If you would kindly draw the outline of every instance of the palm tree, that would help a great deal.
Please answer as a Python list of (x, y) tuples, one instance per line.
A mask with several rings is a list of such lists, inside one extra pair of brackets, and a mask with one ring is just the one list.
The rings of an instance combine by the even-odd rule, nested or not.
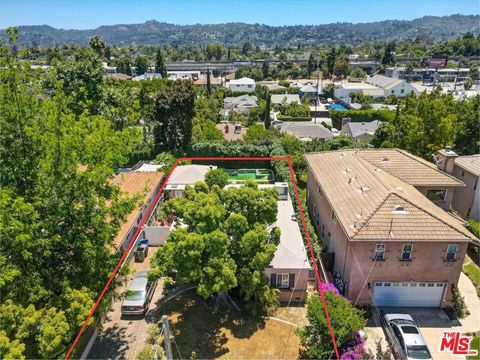
[(98, 36), (95, 36), (91, 38), (89, 44), (92, 49), (102, 58), (103, 58), (103, 53), (106, 46), (104, 41)]

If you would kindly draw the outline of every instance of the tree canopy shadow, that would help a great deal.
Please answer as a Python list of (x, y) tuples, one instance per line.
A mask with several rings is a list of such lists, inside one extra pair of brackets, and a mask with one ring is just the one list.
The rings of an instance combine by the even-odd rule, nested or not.
[(216, 358), (230, 352), (228, 345), (228, 338), (227, 334), (231, 333), (234, 338), (250, 338), (257, 330), (262, 329), (265, 325), (264, 319), (260, 316), (251, 316), (243, 314), (235, 310), (226, 310), (208, 306), (202, 298), (194, 293), (185, 293), (159, 306), (157, 314), (157, 322), (160, 322), (160, 318), (164, 315), (168, 315), (170, 322), (172, 336), (173, 336), (181, 354), (179, 355), (174, 345), (173, 347), (174, 357)]

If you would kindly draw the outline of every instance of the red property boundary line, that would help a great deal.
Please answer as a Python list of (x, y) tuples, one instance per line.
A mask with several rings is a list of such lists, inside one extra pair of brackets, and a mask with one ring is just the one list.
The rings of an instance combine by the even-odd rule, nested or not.
[(315, 255), (307, 225), (298, 188), (294, 174), (291, 157), (186, 157), (184, 158), (177, 158), (174, 164), (164, 180), (163, 183), (156, 196), (148, 208), (146, 213), (140, 222), (137, 229), (110, 276), (103, 289), (74, 340), (65, 357), (65, 360), (69, 359), (73, 351), (89, 322), (99, 305), (110, 285), (117, 274), (131, 248), (133, 245), (146, 221), (150, 216), (162, 193), (173, 171), (180, 161), (264, 161), (287, 161), (294, 190), (307, 240), (317, 282), (317, 290), (321, 297), (327, 320), (332, 341), (337, 359), (341, 359), (336, 341), (334, 331), (331, 322), (330, 316), (326, 302), (324, 293), (321, 286), (321, 280), (315, 259)]

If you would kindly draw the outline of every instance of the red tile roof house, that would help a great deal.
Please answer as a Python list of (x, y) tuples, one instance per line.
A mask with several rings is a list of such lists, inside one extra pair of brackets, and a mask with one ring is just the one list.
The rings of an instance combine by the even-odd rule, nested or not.
[(446, 307), (452, 306), (452, 288), (457, 285), (468, 243), (477, 240), (465, 227), (464, 223), (444, 210), (449, 209), (455, 188), (464, 186), (461, 181), (439, 170), (433, 165), (404, 151), (396, 149), (372, 149), (368, 150), (349, 150), (310, 154), (306, 155), (308, 166), (307, 201), (309, 211), (325, 250), (333, 257), (332, 272), (338, 276), (344, 288), (344, 295), (356, 305)]
[[(146, 172), (121, 172), (112, 179), (112, 184), (119, 186), (121, 191), (126, 193), (131, 196), (141, 194), (141, 203), (140, 207), (135, 208), (131, 213), (127, 215), (126, 219), (122, 224), (120, 229), (114, 241), (115, 250), (125, 250), (137, 229), (140, 222), (146, 214), (148, 208), (160, 190), (163, 173), (156, 171), (150, 171)], [(141, 238), (142, 234), (138, 237)]]

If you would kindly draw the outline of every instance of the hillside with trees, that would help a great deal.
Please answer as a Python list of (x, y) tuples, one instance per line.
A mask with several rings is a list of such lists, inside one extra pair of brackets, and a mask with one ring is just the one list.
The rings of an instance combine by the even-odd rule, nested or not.
[[(153, 20), (140, 24), (126, 24), (106, 26), (101, 26), (95, 29), (83, 30), (73, 30), (57, 29), (47, 25), (33, 26), (20, 26), (19, 45), (28, 45), (35, 43), (41, 46), (70, 43), (81, 45), (86, 45), (92, 37), (98, 35), (109, 43), (117, 45), (132, 44), (143, 45), (171, 44), (176, 46), (188, 44), (205, 45), (212, 43), (239, 46), (245, 43), (252, 43), (258, 46), (264, 45), (272, 47), (276, 45), (317, 44), (335, 45), (340, 44), (353, 44), (367, 41), (390, 40), (400, 41), (421, 37), (428, 38), (432, 41), (440, 41), (455, 38), (469, 31), (478, 34), (479, 28), (479, 16), (458, 14), (444, 17), (427, 16), (409, 21), (391, 20), (368, 23), (337, 23), (317, 25), (274, 26), (260, 24), (232, 23), (216, 24), (174, 25)], [(212, 58), (219, 57), (216, 49), (212, 48)]]

